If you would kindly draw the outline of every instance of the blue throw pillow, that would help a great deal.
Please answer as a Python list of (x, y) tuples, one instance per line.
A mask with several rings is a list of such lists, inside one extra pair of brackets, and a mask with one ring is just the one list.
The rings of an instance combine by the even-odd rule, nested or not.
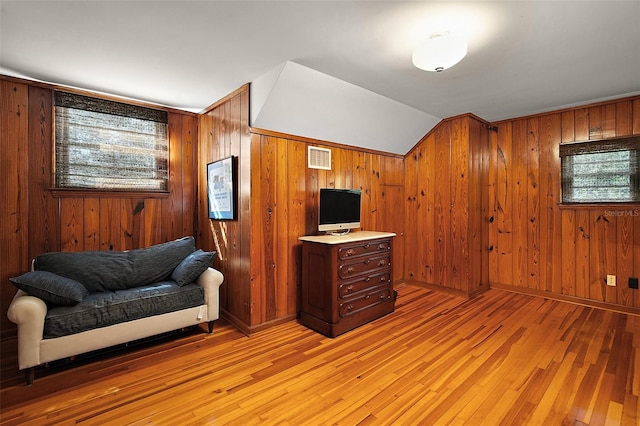
[(51, 305), (64, 306), (74, 306), (90, 293), (81, 283), (72, 279), (66, 278), (47, 271), (32, 271), (24, 274), (18, 277), (8, 278), (18, 289), (22, 290), (31, 295), (39, 298)]
[(211, 266), (216, 253), (217, 252), (204, 252), (203, 250), (199, 249), (188, 256), (176, 267), (172, 273), (171, 277), (180, 287), (190, 283), (194, 282), (207, 268)]

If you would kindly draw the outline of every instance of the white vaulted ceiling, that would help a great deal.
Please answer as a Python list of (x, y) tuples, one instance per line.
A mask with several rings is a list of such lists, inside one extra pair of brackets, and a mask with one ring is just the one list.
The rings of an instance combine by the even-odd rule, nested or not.
[[(0, 73), (103, 92), (198, 112), (248, 82), (252, 83), (252, 126), (400, 154), (405, 153), (441, 119), (469, 112), (491, 122), (640, 92), (640, 1), (470, 1), (466, 2), (396, 1), (55, 1), (0, 1)], [(411, 63), (411, 50), (432, 33), (444, 30), (464, 33), (468, 40), (468, 55), (456, 66), (438, 74), (417, 70)]]

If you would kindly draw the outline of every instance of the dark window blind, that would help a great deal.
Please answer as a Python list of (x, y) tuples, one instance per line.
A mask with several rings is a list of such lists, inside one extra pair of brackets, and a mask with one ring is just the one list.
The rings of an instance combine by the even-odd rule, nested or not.
[(560, 145), (563, 202), (568, 203), (634, 202), (640, 202), (639, 164), (640, 154), (640, 136), (588, 142)]
[(168, 113), (164, 111), (112, 101), (63, 92), (55, 92), (55, 182), (57, 188), (66, 188), (141, 191), (166, 191), (168, 178)]

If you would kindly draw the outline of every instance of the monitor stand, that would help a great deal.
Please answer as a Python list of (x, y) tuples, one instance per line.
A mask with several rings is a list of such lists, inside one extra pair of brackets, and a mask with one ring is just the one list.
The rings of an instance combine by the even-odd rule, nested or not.
[(327, 231), (326, 233), (327, 235), (338, 236), (342, 236), (347, 235), (350, 231), (350, 229), (344, 229), (346, 230), (338, 231)]

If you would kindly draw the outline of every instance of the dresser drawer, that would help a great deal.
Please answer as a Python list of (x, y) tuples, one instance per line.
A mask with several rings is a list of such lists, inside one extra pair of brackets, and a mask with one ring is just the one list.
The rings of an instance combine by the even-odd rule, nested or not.
[(382, 303), (391, 302), (392, 300), (392, 290), (389, 288), (380, 288), (380, 289), (368, 292), (347, 302), (340, 303), (338, 309), (340, 317), (344, 318), (358, 313), (364, 310)]
[(341, 283), (338, 289), (338, 294), (340, 298), (350, 298), (359, 293), (381, 285), (387, 284), (391, 282), (390, 273), (381, 273), (383, 274), (368, 275), (357, 280)]
[(391, 240), (387, 239), (385, 240), (363, 241), (361, 242), (343, 246), (338, 249), (338, 260), (344, 260), (360, 256), (370, 255), (378, 253), (389, 252), (391, 249)]
[(391, 256), (382, 256), (380, 257), (367, 257), (359, 259), (358, 261), (346, 262), (338, 266), (338, 275), (340, 279), (347, 279), (361, 274), (373, 272), (384, 269), (389, 267), (391, 263)]

